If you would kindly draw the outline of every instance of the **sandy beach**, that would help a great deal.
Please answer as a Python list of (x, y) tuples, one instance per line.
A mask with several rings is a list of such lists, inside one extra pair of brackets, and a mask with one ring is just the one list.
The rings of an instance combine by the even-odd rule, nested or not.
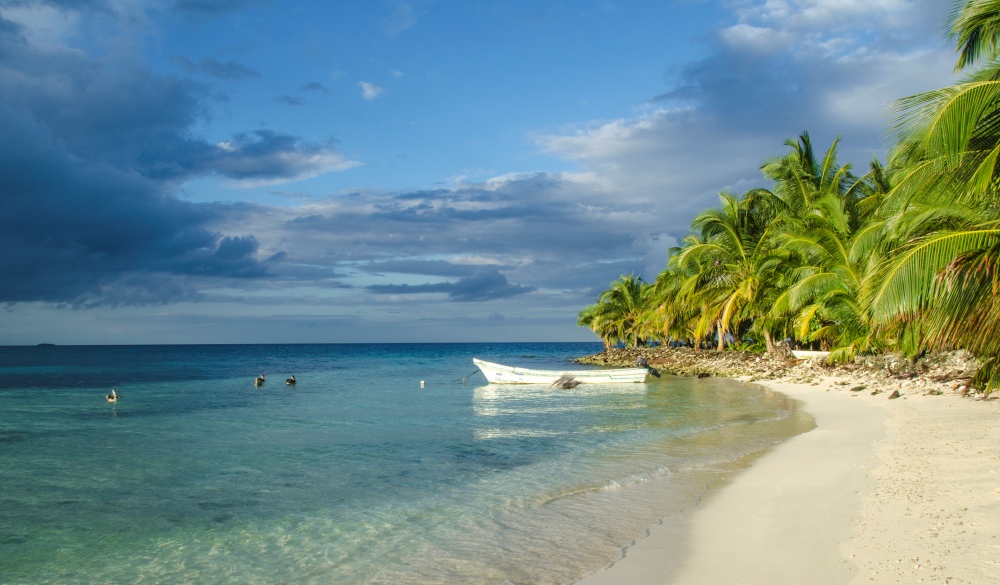
[(870, 387), (854, 376), (834, 373), (828, 376), (812, 376), (809, 381), (770, 380), (754, 382), (799, 400), (816, 421), (817, 428), (773, 447), (748, 461), (748, 468), (720, 477), (696, 507), (664, 520), (626, 550), (618, 562), (579, 581), (579, 585), (628, 584), (820, 584), (921, 583), (968, 584), (1000, 583), (1000, 400), (965, 397), (954, 386), (913, 379), (892, 385), (902, 394), (889, 400), (890, 391)]

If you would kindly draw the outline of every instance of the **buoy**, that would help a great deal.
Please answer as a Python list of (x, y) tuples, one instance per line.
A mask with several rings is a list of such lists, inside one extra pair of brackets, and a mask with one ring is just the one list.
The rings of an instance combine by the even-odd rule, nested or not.
[(423, 388), (425, 387), (425, 383), (422, 379), (420, 382), (420, 387)]

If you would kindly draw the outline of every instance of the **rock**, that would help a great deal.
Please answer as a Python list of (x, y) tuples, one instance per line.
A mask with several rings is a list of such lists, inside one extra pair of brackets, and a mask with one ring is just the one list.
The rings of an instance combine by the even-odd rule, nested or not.
[(925, 393), (931, 388), (946, 389), (950, 384), (954, 391), (975, 395), (975, 391), (968, 389), (969, 379), (980, 365), (967, 351), (928, 353), (922, 357), (912, 360), (897, 354), (855, 356), (853, 363), (839, 364), (828, 364), (823, 361), (803, 361), (746, 351), (663, 347), (663, 346), (638, 348), (617, 348), (573, 360), (578, 363), (614, 367), (634, 367), (637, 358), (642, 356), (664, 373), (683, 376), (720, 377), (750, 377), (756, 380), (770, 379), (808, 383), (817, 382), (821, 377), (832, 376), (843, 378), (837, 384), (852, 390), (860, 386), (869, 391), (879, 387), (888, 392), (893, 388), (921, 387)]
[(861, 386), (857, 386), (850, 388), (849, 392), (858, 392), (863, 390), (866, 389), (866, 385), (859, 385)]
[(892, 392), (888, 398), (889, 399), (895, 399), (900, 397), (900, 393), (898, 389)]
[(928, 395), (937, 396), (942, 394), (942, 392), (936, 389), (931, 389), (925, 394)]

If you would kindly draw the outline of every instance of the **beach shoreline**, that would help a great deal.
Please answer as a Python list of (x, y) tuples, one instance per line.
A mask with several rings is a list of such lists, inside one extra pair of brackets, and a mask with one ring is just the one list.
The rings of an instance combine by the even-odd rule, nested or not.
[(960, 377), (920, 375), (898, 378), (869, 368), (847, 371), (802, 362), (789, 364), (778, 379), (756, 380), (753, 375), (731, 376), (792, 397), (816, 420), (816, 428), (771, 447), (751, 459), (747, 468), (720, 476), (697, 506), (664, 520), (626, 550), (620, 560), (578, 581), (578, 585), (629, 584), (770, 583), (1000, 583), (1000, 401), (970, 396)]

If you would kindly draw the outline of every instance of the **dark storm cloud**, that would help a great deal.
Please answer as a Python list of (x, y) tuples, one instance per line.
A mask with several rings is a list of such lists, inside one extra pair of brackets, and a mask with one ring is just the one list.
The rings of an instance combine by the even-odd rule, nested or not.
[[(192, 254), (184, 258), (172, 267), (176, 272), (204, 276), (224, 276), (240, 278), (259, 278), (267, 275), (266, 263), (258, 261), (255, 256), (259, 246), (257, 239), (251, 235), (234, 237), (228, 236), (222, 238), (218, 241), (214, 250), (203, 250), (196, 254)], [(277, 261), (283, 259), (283, 254), (268, 259), (268, 261)]]
[(74, 157), (143, 175), (151, 179), (178, 181), (212, 174), (243, 181), (278, 181), (295, 179), (354, 166), (337, 152), (332, 144), (316, 144), (268, 129), (241, 133), (218, 145), (191, 134), (190, 127), (205, 114), (205, 105), (210, 99), (207, 88), (191, 81), (171, 76), (156, 75), (137, 67), (111, 67), (76, 52), (35, 51), (6, 20), (4, 26), (0, 28), (0, 99), (12, 109), (26, 113), (39, 124), (41, 131), (52, 135)]
[[(663, 252), (652, 252), (657, 237), (638, 238), (639, 233), (659, 234), (671, 208), (648, 208), (583, 184), (576, 184), (551, 176), (526, 175), (481, 188), (470, 187), (392, 194), (360, 193), (308, 206), (309, 214), (294, 210), (258, 209), (254, 215), (260, 217), (278, 214), (273, 223), (276, 231), (267, 235), (270, 241), (280, 241), (299, 264), (311, 265), (344, 263), (352, 269), (377, 274), (411, 274), (465, 279), (485, 270), (500, 270), (518, 283), (547, 289), (585, 291), (588, 303), (594, 282), (604, 286), (623, 273), (643, 271), (651, 253), (664, 256), (669, 243), (657, 244)], [(664, 260), (654, 261), (657, 272)]]
[(136, 170), (153, 179), (179, 181), (199, 176), (213, 174), (240, 181), (284, 181), (313, 176), (322, 172), (345, 169), (357, 164), (346, 160), (329, 144), (325, 145), (309, 143), (298, 137), (267, 130), (257, 130), (238, 134), (223, 143), (211, 144), (201, 139), (182, 137), (172, 137), (146, 147), (134, 161)]
[[(154, 74), (138, 66), (110, 66), (76, 51), (35, 51), (12, 22), (0, 19), (0, 273), (0, 302), (47, 301), (82, 306), (144, 304), (203, 298), (197, 291), (198, 279), (261, 278), (284, 257), (273, 250), (264, 255), (253, 235), (224, 235), (212, 226), (237, 208), (180, 201), (172, 194), (175, 180), (211, 174), (242, 180), (291, 178), (340, 164), (337, 154), (327, 147), (308, 144), (295, 137), (269, 131), (243, 133), (222, 144), (211, 144), (191, 134), (190, 128), (204, 113), (207, 94), (203, 87), (185, 79)], [(79, 7), (83, 4), (60, 3), (59, 7)]]
[(366, 287), (369, 291), (379, 294), (412, 294), (445, 293), (453, 300), (463, 302), (478, 302), (487, 301), (510, 297), (534, 291), (536, 287), (510, 284), (505, 276), (496, 270), (482, 272), (473, 276), (460, 279), (452, 283), (445, 283), (414, 285), (371, 285)]
[(226, 211), (220, 206), (188, 204), (171, 197), (158, 185), (142, 177), (101, 164), (92, 164), (70, 154), (36, 121), (23, 112), (0, 105), (0, 175), (3, 179), (0, 201), (4, 212), (0, 216), (0, 274), (0, 302), (41, 300), (90, 305), (102, 303), (156, 302), (171, 298), (191, 298), (193, 293), (178, 282), (163, 287), (163, 275), (236, 276), (261, 276), (266, 269), (252, 257), (257, 245), (255, 239), (223, 237), (205, 227)]
[(215, 78), (229, 80), (239, 80), (260, 77), (260, 73), (232, 60), (224, 62), (208, 57), (200, 59), (196, 62), (184, 57), (179, 56), (172, 59), (187, 73), (201, 73)]

